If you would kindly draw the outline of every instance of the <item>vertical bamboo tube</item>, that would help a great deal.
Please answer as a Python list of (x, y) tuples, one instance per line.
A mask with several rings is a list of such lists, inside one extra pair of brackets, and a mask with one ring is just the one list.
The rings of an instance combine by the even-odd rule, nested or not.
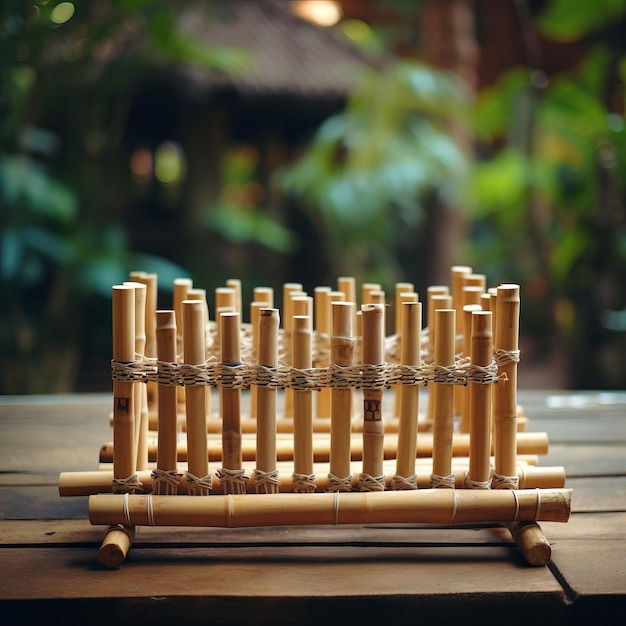
[(381, 291), (382, 287), (379, 283), (366, 282), (361, 285), (361, 304), (368, 304), (372, 303), (371, 293), (375, 291)]
[[(219, 473), (219, 477), (224, 481), (224, 493), (245, 493), (245, 478), (242, 466), (241, 394), (240, 388), (225, 386), (221, 386), (219, 390), (222, 418), (222, 468)], [(221, 328), (221, 340), (220, 349), (222, 366), (240, 366), (240, 312), (226, 312), (221, 314), (219, 321)], [(229, 376), (225, 371), (222, 378), (225, 384)]]
[[(378, 388), (374, 389), (363, 386), (363, 472), (359, 479), (359, 486), (361, 491), (384, 490), (384, 473), (383, 469), (384, 449), (384, 425), (382, 417), (382, 406), (383, 390)], [(385, 305), (377, 303), (361, 306), (363, 339), (363, 364), (378, 366), (384, 364), (385, 314)]]
[[(400, 398), (398, 433), (398, 445), (396, 465), (396, 474), (392, 483), (393, 489), (417, 488), (415, 467), (417, 452), (417, 428), (419, 401), (419, 389), (417, 385), (403, 386)], [(422, 304), (416, 301), (403, 303), (401, 307), (401, 364), (409, 366), (421, 366), (421, 334)]]
[[(431, 478), (432, 487), (454, 487), (454, 480), (449, 480), (451, 472), (454, 407), (453, 403), (454, 399), (453, 393), (454, 385), (446, 382), (439, 382), (435, 379), (433, 383), (435, 402), (435, 411), (433, 423), (433, 474)], [(455, 365), (455, 352), (454, 347), (456, 310), (452, 309), (437, 309), (435, 313), (436, 322), (435, 327), (435, 355), (434, 362), (436, 366), (449, 367)]]
[[(205, 353), (203, 358), (203, 362), (206, 360), (208, 348), (209, 324), (209, 312), (206, 294), (206, 290), (201, 288), (190, 288), (187, 292), (187, 300), (196, 300), (201, 302), (203, 307), (204, 343)], [(208, 386), (204, 388), (205, 404), (205, 411), (208, 418), (211, 414), (211, 390)], [(219, 323), (219, 317), (217, 319)]]
[[(489, 488), (491, 468), (490, 463), (491, 437), (491, 384), (484, 384), (477, 382), (469, 381), (469, 414), (470, 428), (469, 432), (470, 442), (469, 469), (465, 483), (468, 488)], [(470, 324), (466, 327), (471, 329), (471, 364), (482, 367), (486, 367), (491, 364), (493, 351), (492, 330), (492, 314), (488, 311), (472, 311), (470, 315)]]
[[(253, 354), (252, 361), (258, 364), (259, 334), (259, 326), (260, 310), (263, 308), (272, 308), (268, 303), (261, 301), (253, 301), (250, 305), (250, 316), (252, 332), (252, 344)], [(251, 418), (256, 418), (257, 404), (257, 399), (258, 387), (253, 384), (250, 387), (250, 403), (249, 414)]]
[[(237, 312), (237, 298), (236, 290), (230, 287), (217, 287), (215, 290), (215, 302), (216, 312), (219, 310), (223, 312)], [(218, 318), (215, 322), (219, 322)]]
[(519, 285), (505, 284), (498, 286), (496, 301), (497, 319), (495, 347), (499, 370), (505, 375), (499, 379), (496, 387), (494, 412), (495, 424), (495, 471), (493, 483), (494, 488), (517, 488), (516, 468), (517, 464), (517, 370), (520, 302)]
[[(147, 438), (149, 427), (149, 418), (147, 400), (147, 389), (145, 383), (137, 382), (134, 387), (135, 435), (134, 451), (135, 455), (135, 469), (141, 471), (147, 470), (148, 465), (148, 453)], [(146, 338), (145, 321), (147, 288), (145, 284), (133, 281), (126, 283), (132, 286), (135, 291), (135, 358), (142, 359), (145, 355)]]
[[(315, 485), (313, 473), (313, 414), (312, 391), (308, 390), (294, 390), (294, 468), (293, 479), (294, 491), (301, 492), (311, 492), (315, 490)], [(293, 367), (299, 369), (308, 369), (312, 367), (312, 360), (311, 351), (312, 343), (311, 318), (306, 316), (293, 315), (292, 342)]]
[[(303, 295), (303, 284), (294, 282), (288, 282), (283, 284), (283, 335), (286, 346), (290, 347), (291, 343), (292, 321), (293, 317), (292, 306), (292, 295), (298, 294)], [(293, 392), (290, 388), (286, 388), (283, 395), (284, 399), (283, 416), (289, 418), (293, 417)], [(287, 364), (291, 366), (291, 359), (287, 358)]]
[[(162, 478), (156, 481), (153, 492), (158, 495), (173, 495), (177, 493), (176, 471), (177, 467), (177, 443), (178, 427), (177, 404), (177, 386), (162, 384), (159, 388), (157, 396), (158, 410), (157, 475)], [(156, 336), (158, 361), (170, 363), (176, 362), (176, 331), (175, 312), (171, 310), (158, 310), (156, 314)]]
[[(330, 301), (331, 287), (319, 286), (314, 288), (314, 321), (315, 331), (317, 338), (317, 346), (315, 364), (315, 368), (327, 368), (330, 362), (325, 349), (321, 350), (322, 346), (330, 345), (330, 333), (331, 329), (330, 320), (331, 316)], [(316, 412), (316, 418), (330, 418), (330, 388), (324, 387), (317, 393)]]
[[(463, 325), (463, 336), (462, 341), (463, 345), (462, 356), (465, 361), (469, 362), (471, 357), (472, 338), (471, 336), (472, 312), (482, 310), (480, 304), (469, 303), (463, 306), (461, 314), (465, 319)], [(461, 400), (461, 417), (459, 425), (460, 432), (470, 433), (470, 411), (469, 386), (462, 387)], [(480, 298), (475, 299), (480, 300)]]
[[(404, 302), (414, 302), (418, 300), (418, 294), (413, 291), (414, 287), (412, 283), (401, 282), (395, 284), (395, 315), (393, 332), (398, 336), (398, 343), (401, 352), (402, 332), (402, 315)], [(394, 402), (393, 413), (394, 417), (399, 417), (400, 413), (401, 400), (401, 396), (403, 389), (402, 385), (397, 384), (393, 386), (394, 398)]]
[[(242, 306), (242, 287), (240, 279), (231, 278), (226, 280), (226, 286), (234, 290), (235, 296), (234, 294), (235, 311), (239, 313), (241, 316), (243, 316)], [(242, 317), (240, 317), (241, 321), (243, 321), (243, 317)]]
[(274, 290), (270, 287), (266, 287), (258, 286), (253, 289), (253, 302), (263, 302), (269, 308), (274, 308)]
[[(330, 491), (350, 490), (351, 472), (350, 468), (351, 454), (351, 426), (353, 393), (351, 388), (344, 388), (332, 387), (331, 392), (330, 462), (330, 468), (329, 477), (331, 481)], [(331, 306), (332, 327), (331, 342), (331, 363), (344, 367), (352, 365), (354, 352), (353, 324), (355, 304), (351, 302), (340, 302), (334, 301)]]
[[(463, 334), (463, 324), (464, 320), (462, 315), (463, 299), (462, 291), (465, 284), (465, 280), (466, 276), (472, 273), (472, 268), (468, 266), (452, 266), (451, 271), (452, 299), (452, 306), (457, 312), (456, 318), (455, 335), (459, 336)], [(453, 392), (454, 396), (454, 410), (455, 414), (460, 414), (462, 409), (462, 399), (463, 389), (456, 385)]]
[[(135, 471), (134, 423), (133, 382), (114, 380), (113, 385), (114, 400), (113, 415), (113, 441), (114, 445), (113, 464), (114, 480), (123, 481), (132, 477)], [(113, 360), (119, 362), (128, 363), (134, 361), (135, 351), (135, 289), (129, 285), (117, 285), (112, 287), (112, 316)], [(121, 485), (119, 491), (127, 491)]]
[[(452, 308), (452, 297), (448, 294), (431, 291), (428, 297), (428, 351), (430, 362), (434, 361), (435, 340), (437, 317), (434, 312), (438, 309), (448, 309)], [(427, 421), (432, 422), (435, 414), (435, 395), (433, 382), (428, 382), (428, 389)], [(448, 287), (442, 287), (444, 290)]]
[[(497, 288), (491, 288), (487, 290), (490, 298), (489, 310), (492, 314), (492, 333), (494, 348), (497, 334)], [(495, 404), (495, 397), (498, 385), (495, 384), (491, 386), (492, 414), (491, 418), (492, 440), (492, 447), (491, 452), (494, 456), (495, 446), (495, 416), (494, 412)]]
[(482, 274), (470, 273), (465, 276), (464, 281), (464, 286), (473, 286), (480, 287), (483, 294), (486, 290), (486, 275)]
[[(130, 272), (130, 280), (146, 285), (145, 324), (145, 330), (146, 340), (144, 353), (146, 358), (152, 359), (157, 357), (156, 332), (156, 317), (158, 290), (158, 278), (157, 274), (149, 274), (145, 272)], [(150, 380), (147, 384), (147, 396), (149, 413), (155, 413), (157, 398), (157, 383)]]
[[(355, 303), (354, 315), (352, 323), (353, 325), (353, 329), (356, 329), (357, 297), (356, 278), (351, 276), (341, 276), (337, 278), (337, 288), (336, 292), (332, 292), (332, 296), (331, 301), (342, 301)], [(337, 292), (343, 293), (343, 298), (338, 296)]]
[[(187, 439), (188, 470), (187, 475), (195, 485), (188, 491), (189, 495), (208, 495), (210, 489), (207, 478), (209, 474), (208, 465), (208, 457), (207, 422), (205, 392), (205, 386), (190, 385), (185, 388), (186, 433)], [(184, 334), (183, 340), (184, 362), (189, 365), (203, 365), (206, 359), (205, 320), (205, 314), (204, 303), (199, 300), (184, 300), (182, 304), (183, 312)]]
[[(187, 293), (193, 286), (192, 279), (183, 277), (174, 279), (173, 285), (173, 301), (172, 305), (175, 312), (177, 332), (177, 360), (184, 361), (183, 348), (184, 326), (184, 319), (182, 302), (187, 299)], [(179, 402), (183, 403), (185, 398), (185, 386), (177, 386), (177, 397)]]
[[(277, 394), (276, 389), (260, 386), (257, 391), (257, 421), (256, 444), (256, 465), (254, 485), (257, 492), (272, 493), (277, 492), (278, 482), (276, 475), (276, 404)], [(259, 364), (265, 367), (275, 369), (278, 365), (278, 336), (280, 321), (279, 309), (271, 308), (261, 308), (259, 314)]]

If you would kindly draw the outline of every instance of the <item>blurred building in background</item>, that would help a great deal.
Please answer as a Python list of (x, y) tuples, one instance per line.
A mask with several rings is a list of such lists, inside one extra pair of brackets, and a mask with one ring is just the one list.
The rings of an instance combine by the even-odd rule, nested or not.
[(447, 282), (451, 264), (469, 264), (488, 276), (489, 283), (518, 282), (522, 287), (523, 352), (528, 364), (544, 360), (559, 365), (548, 385), (596, 388), (625, 386), (626, 282), (624, 81), (626, 72), (623, 32), (626, 1), (569, 4), (564, 0), (345, 0), (329, 2), (283, 0), (186, 2), (159, 0), (78, 3), (50, 0), (29, 5), (7, 1), (0, 10), (2, 74), (0, 161), (2, 318), (0, 391), (7, 394), (109, 388), (110, 287), (138, 268), (159, 273), (161, 306), (168, 306), (173, 277), (189, 276), (209, 293), (228, 278), (242, 278), (247, 305), (253, 286), (299, 280), (309, 291), (344, 274), (381, 283), (389, 294), (395, 281), (412, 280), (422, 295), (429, 284)]

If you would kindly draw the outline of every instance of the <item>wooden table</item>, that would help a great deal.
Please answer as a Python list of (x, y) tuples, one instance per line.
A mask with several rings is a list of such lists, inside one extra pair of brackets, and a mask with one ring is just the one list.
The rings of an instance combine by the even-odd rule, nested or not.
[(233, 624), (237, 623), (278, 624), (383, 623), (407, 618), (412, 623), (471, 624), (475, 623), (540, 624), (626, 623), (626, 392), (584, 393), (519, 391), (519, 400), (528, 418), (527, 430), (549, 433), (550, 453), (540, 458), (540, 465), (566, 467), (567, 483), (574, 491), (571, 520), (566, 524), (540, 524), (553, 547), (552, 560), (546, 567), (527, 566), (507, 531), (491, 525), (472, 528), (420, 526), (278, 527), (255, 529), (185, 529), (140, 527), (126, 562), (117, 570), (104, 569), (96, 559), (105, 528), (90, 525), (87, 516), (87, 497), (59, 498), (57, 485), (60, 472), (98, 469), (99, 446), (112, 439), (108, 416), (112, 402), (109, 394), (0, 398), (0, 610), (5, 624), (59, 623), (104, 624)]

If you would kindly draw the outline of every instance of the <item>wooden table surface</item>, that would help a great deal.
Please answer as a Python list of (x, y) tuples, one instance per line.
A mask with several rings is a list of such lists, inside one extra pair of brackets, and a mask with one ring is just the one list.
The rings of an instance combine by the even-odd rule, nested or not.
[(507, 531), (492, 524), (473, 528), (418, 525), (276, 527), (255, 529), (140, 528), (124, 565), (114, 571), (101, 566), (96, 557), (105, 529), (88, 523), (87, 497), (59, 498), (58, 481), (60, 472), (98, 469), (100, 446), (112, 438), (108, 416), (112, 403), (110, 394), (0, 397), (0, 609), (4, 624), (32, 624), (38, 620), (67, 624), (292, 624), (377, 623), (408, 618), (413, 623), (471, 624), (487, 621), (508, 624), (626, 624), (626, 392), (520, 391), (518, 398), (528, 419), (527, 431), (548, 433), (550, 450), (538, 460), (541, 466), (564, 466), (567, 474), (566, 486), (573, 489), (572, 515), (568, 523), (540, 523), (552, 547), (552, 559), (545, 568), (528, 566)]

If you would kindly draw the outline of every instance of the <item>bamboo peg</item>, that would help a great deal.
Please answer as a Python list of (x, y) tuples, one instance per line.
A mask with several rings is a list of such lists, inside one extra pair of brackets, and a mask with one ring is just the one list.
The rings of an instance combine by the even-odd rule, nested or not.
[[(482, 310), (481, 304), (468, 304), (463, 306), (462, 314), (465, 319), (463, 325), (464, 330), (462, 340), (463, 343), (462, 356), (466, 362), (471, 360), (472, 337), (471, 331), (472, 327), (472, 316), (473, 312)], [(459, 425), (460, 432), (470, 432), (470, 411), (469, 386), (466, 385), (461, 388), (461, 417)]]
[[(291, 342), (290, 335), (292, 331), (292, 321), (293, 317), (292, 304), (292, 296), (297, 295), (305, 295), (303, 291), (303, 284), (295, 282), (288, 282), (283, 284), (283, 327), (285, 340), (288, 346)], [(283, 399), (284, 403), (283, 412), (283, 416), (289, 418), (293, 418), (293, 391), (289, 388), (284, 390)], [(287, 365), (291, 365), (290, 359), (286, 358)]]
[(383, 289), (379, 283), (366, 282), (361, 285), (361, 304), (368, 304), (372, 303), (371, 292), (379, 292)]
[(270, 287), (265, 287), (259, 286), (253, 288), (253, 302), (264, 302), (267, 308), (274, 308), (274, 290)]
[[(417, 385), (403, 387), (400, 402), (398, 433), (398, 447), (396, 467), (396, 475), (394, 479), (393, 487), (397, 489), (416, 488), (415, 471), (417, 444), (417, 428), (419, 401), (419, 389)], [(406, 302), (402, 304), (401, 329), (401, 364), (409, 366), (421, 366), (421, 349), (420, 345), (421, 333), (422, 304), (418, 302)]]
[[(114, 475), (114, 481), (125, 481), (131, 479), (135, 472), (134, 423), (135, 419), (133, 397), (134, 383), (114, 378), (113, 385), (114, 398), (113, 415), (113, 437), (114, 451), (113, 455)], [(127, 285), (117, 285), (112, 287), (112, 313), (113, 361), (127, 363), (134, 361), (135, 353), (135, 302), (134, 287)], [(117, 484), (114, 489), (123, 491), (127, 489), (121, 484)]]
[[(266, 302), (260, 301), (253, 301), (250, 305), (250, 316), (252, 331), (252, 342), (253, 354), (252, 361), (258, 364), (259, 334), (259, 326), (260, 310), (263, 308), (272, 308), (271, 305)], [(257, 404), (257, 399), (258, 387), (253, 384), (250, 387), (250, 418), (256, 418)]]
[[(452, 309), (452, 298), (449, 294), (433, 292), (429, 293), (428, 306), (428, 361), (433, 363), (434, 357), (437, 317), (434, 312), (438, 309)], [(427, 422), (433, 422), (435, 413), (435, 393), (433, 383), (429, 381), (428, 388)]]
[[(276, 404), (277, 394), (276, 389), (265, 386), (260, 386), (257, 391), (257, 422), (256, 445), (256, 465), (254, 485), (257, 492), (274, 493), (277, 489), (276, 464), (277, 460), (276, 443)], [(278, 367), (278, 333), (280, 322), (280, 317), (278, 309), (272, 308), (261, 308), (259, 314), (259, 365), (272, 369)]]
[[(198, 485), (188, 493), (194, 495), (208, 495), (210, 488), (209, 480), (206, 401), (205, 396), (206, 387), (199, 385), (189, 385), (185, 389), (186, 433), (187, 439), (188, 475)], [(183, 308), (184, 332), (183, 343), (185, 364), (196, 366), (204, 365), (206, 356), (205, 323), (205, 314), (204, 303), (199, 300), (184, 300), (182, 304)]]
[[(242, 315), (243, 315), (242, 306), (242, 285), (240, 279), (231, 278), (226, 280), (226, 286), (234, 290), (235, 294), (234, 298), (235, 306), (235, 311)], [(240, 320), (243, 321), (243, 318)]]
[[(453, 404), (453, 384), (446, 382), (440, 382), (435, 378), (433, 386), (435, 405), (435, 411), (433, 423), (433, 475), (432, 479), (433, 487), (452, 487), (453, 483), (449, 479), (451, 470), (454, 409)], [(435, 313), (436, 324), (435, 331), (434, 363), (436, 367), (448, 368), (455, 365), (455, 352), (454, 348), (456, 311), (452, 309), (437, 309)]]
[(135, 527), (126, 526), (120, 523), (110, 526), (106, 533), (98, 553), (98, 559), (100, 563), (106, 567), (113, 569), (118, 567), (124, 562), (135, 536)]

